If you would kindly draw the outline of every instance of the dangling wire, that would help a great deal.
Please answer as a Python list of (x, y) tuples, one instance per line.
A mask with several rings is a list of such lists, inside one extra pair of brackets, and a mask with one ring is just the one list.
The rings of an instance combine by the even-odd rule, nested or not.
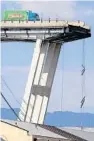
[[(1, 78), (7, 88), (12, 95), (15, 100), (19, 105), (20, 107), (21, 105), (20, 101), (16, 98), (14, 93), (13, 93), (11, 89), (8, 85), (3, 76), (1, 76)], [(28, 104), (24, 101), (26, 100), (23, 100), (24, 104)], [(30, 105), (31, 107), (33, 106), (31, 105)], [(21, 98), (20, 97), (20, 99), (21, 99)]]
[(7, 99), (5, 97), (1, 91), (0, 93), (1, 95), (4, 100), (10, 108), (17, 118), (21, 121), (21, 120), (15, 111), (9, 103)]
[(62, 71), (63, 69), (62, 74), (62, 86), (61, 99), (61, 111), (65, 110), (64, 109), (64, 99), (63, 101), (64, 97), (64, 43), (62, 49), (63, 47), (62, 51), (63, 50), (62, 56), (63, 54), (62, 63)]
[[(12, 95), (15, 100), (19, 105), (20, 107), (21, 105), (20, 101), (16, 98), (14, 93), (13, 93), (11, 89), (8, 85), (3, 76), (1, 76), (1, 78), (7, 88)], [(24, 116), (25, 111), (24, 110), (22, 107), (22, 111), (20, 111), (23, 116)], [(27, 103), (23, 100), (25, 104)], [(33, 106), (31, 105), (30, 105), (31, 107)]]
[(12, 95), (16, 102), (20, 105), (22, 104), (17, 100), (17, 99), (12, 91), (6, 82), (3, 76), (1, 76), (1, 78), (7, 88)]
[[(85, 40), (83, 40), (82, 54), (82, 69), (81, 73), (82, 79), (82, 86), (81, 84), (82, 89), (82, 93), (81, 98), (82, 96), (81, 101), (80, 107), (81, 111), (81, 115), (82, 115), (85, 101), (86, 97), (85, 90), (85, 69), (86, 71), (85, 64)], [(82, 117), (81, 120), (81, 129), (83, 129)]]

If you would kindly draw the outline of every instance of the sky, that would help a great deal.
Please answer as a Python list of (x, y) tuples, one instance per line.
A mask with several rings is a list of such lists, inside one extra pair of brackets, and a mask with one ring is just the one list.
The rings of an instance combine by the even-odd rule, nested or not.
[[(85, 90), (86, 100), (84, 106), (84, 112), (89, 112), (94, 113), (94, 3), (92, 0), (91, 2), (87, 1), (65, 1), (67, 2), (61, 1), (57, 1), (43, 2), (45, 1), (38, 2), (30, 1), (32, 2), (24, 1), (9, 1), (2, 1), (1, 3), (1, 7), (2, 15), (0, 16), (4, 16), (3, 15), (4, 10), (31, 10), (38, 13), (40, 17), (42, 17), (44, 20), (49, 18), (54, 19), (57, 17), (61, 20), (65, 20), (74, 21), (79, 20), (83, 21), (91, 27), (92, 37), (85, 40), (85, 63), (86, 67), (85, 78), (86, 76), (85, 83)], [(81, 85), (82, 79), (81, 74), (82, 66), (81, 68), (82, 62), (82, 54), (83, 40), (78, 40), (80, 41), (76, 41), (69, 43), (64, 44), (62, 47), (58, 63), (56, 72), (52, 89), (48, 107), (48, 112), (61, 111), (61, 110), (66, 111), (80, 112), (80, 102), (82, 98), (82, 89)], [(1, 53), (1, 59), (2, 75), (8, 85), (11, 89), (14, 95), (20, 102), (21, 103), (23, 97), (26, 84), (32, 59), (34, 47), (35, 47), (35, 43), (13, 42), (14, 43), (8, 42), (6, 43), (2, 42), (1, 47), (2, 48)], [(20, 105), (16, 102), (14, 98), (9, 91), (5, 86), (3, 80), (2, 82), (2, 90), (4, 94), (12, 106), (16, 108), (20, 107)], [(6, 103), (2, 100), (2, 107), (7, 107)]]

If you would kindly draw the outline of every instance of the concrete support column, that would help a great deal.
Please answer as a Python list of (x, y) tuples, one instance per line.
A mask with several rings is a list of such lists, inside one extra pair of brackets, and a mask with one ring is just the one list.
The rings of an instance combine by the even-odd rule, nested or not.
[[(50, 63), (49, 56), (47, 62), (45, 65), (43, 73), (40, 81), (40, 85), (43, 85), (41, 86), (45, 85), (46, 89), (48, 88), (48, 89), (47, 93), (45, 89), (45, 95), (43, 96), (43, 100), (40, 112), (40, 115), (38, 121), (39, 124), (43, 124), (45, 116), (47, 110), (48, 104), (50, 97), (51, 93), (51, 89), (52, 87), (55, 74), (56, 69), (59, 56), (61, 48), (61, 44), (55, 44), (53, 55), (53, 56)], [(49, 68), (48, 70), (47, 63), (49, 62)], [(45, 80), (46, 78), (46, 83), (43, 82), (43, 80)]]
[(34, 54), (32, 60), (31, 66), (28, 78), (25, 90), (25, 92), (21, 107), (19, 114), (20, 119), (23, 121), (25, 120), (26, 110), (27, 112), (27, 107), (30, 95), (31, 91), (31, 89), (34, 77), (35, 77), (35, 73), (37, 68), (39, 58), (42, 42), (42, 40), (38, 39), (36, 42), (36, 46), (34, 50)]
[[(39, 117), (41, 112), (41, 116), (43, 112), (44, 115), (46, 109), (48, 98), (45, 96), (48, 94), (49, 88), (47, 87), (46, 86), (47, 79), (50, 67), (51, 67), (51, 63), (54, 55), (55, 45), (55, 43), (51, 43), (53, 44), (49, 44), (45, 60), (42, 72), (41, 73), (40, 80), (39, 78), (39, 82), (38, 86), (35, 80), (33, 87), (32, 85), (32, 93), (36, 95), (36, 99), (33, 107), (33, 113), (31, 115), (31, 122), (38, 123)], [(44, 72), (46, 68), (47, 70), (44, 75)], [(44, 108), (43, 106), (44, 104)]]
[[(42, 71), (45, 61), (46, 55), (49, 45), (49, 44), (50, 43), (46, 42), (41, 44), (41, 48), (39, 57), (37, 66), (35, 74), (32, 85), (31, 90), (31, 95), (30, 93), (31, 96), (29, 100), (28, 106), (26, 114), (26, 116), (25, 120), (28, 122), (30, 122), (31, 116), (34, 108), (35, 102), (38, 96), (36, 95), (38, 94), (32, 93), (33, 89), (32, 91), (34, 85), (39, 85), (39, 81), (41, 76)], [(40, 106), (39, 107), (40, 103), (38, 100), (38, 106), (36, 111), (37, 115), (39, 110), (38, 109)]]
[(36, 44), (36, 48), (35, 48), (33, 57), (32, 62), (32, 63), (29, 75), (28, 80), (25, 91), (24, 99), (22, 103), (21, 110), (19, 114), (19, 116), (23, 122), (24, 121), (36, 123), (42, 124), (44, 121), (45, 114), (47, 109), (48, 103), (50, 96), (52, 86), (54, 77), (57, 64), (58, 59), (59, 57), (61, 46), (61, 44), (57, 43), (50, 43), (46, 41), (44, 42), (40, 41), (42, 40), (37, 40)]

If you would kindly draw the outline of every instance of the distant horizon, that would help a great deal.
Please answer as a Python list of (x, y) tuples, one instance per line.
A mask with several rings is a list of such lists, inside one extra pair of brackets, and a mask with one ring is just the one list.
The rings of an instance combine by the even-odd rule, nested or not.
[[(51, 113), (60, 112), (68, 112), (80, 114), (85, 114), (83, 113), (88, 114), (94, 114), (94, 113), (88, 112), (79, 112), (73, 111), (69, 111), (65, 110), (67, 111), (52, 111), (54, 112), (47, 111), (47, 113)], [(4, 109), (11, 110), (10, 108), (5, 108), (4, 107), (0, 108), (0, 109)], [(15, 109), (19, 109), (20, 111), (20, 108), (12, 108)]]
[[(70, 127), (81, 127), (81, 125), (84, 127), (90, 127), (90, 128), (94, 127), (94, 113), (77, 113), (69, 111), (56, 111), (52, 113), (48, 112), (47, 112), (45, 117), (44, 124), (55, 126), (60, 127), (65, 127), (63, 126)], [(12, 120), (17, 120), (17, 118), (11, 110), (12, 109), (3, 108), (1, 110), (0, 108), (1, 112), (1, 119)], [(16, 108), (14, 109), (17, 114), (19, 113), (19, 108)]]

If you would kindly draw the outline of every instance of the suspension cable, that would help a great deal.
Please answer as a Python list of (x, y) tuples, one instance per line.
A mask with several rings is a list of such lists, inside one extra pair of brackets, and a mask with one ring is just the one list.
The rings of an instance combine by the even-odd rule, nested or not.
[(61, 99), (61, 111), (65, 110), (64, 109), (64, 99), (63, 101), (64, 95), (64, 43), (62, 49), (63, 47), (62, 51), (63, 49), (63, 57), (62, 62), (63, 60), (62, 67), (63, 71), (62, 72), (62, 86)]
[[(8, 89), (14, 98), (15, 100), (21, 106), (21, 103), (17, 99), (12, 91), (6, 82), (4, 78), (2, 75), (1, 78), (3, 81), (5, 85)], [(25, 112), (23, 108), (22, 111), (20, 110), (21, 114), (24, 116), (24, 113), (23, 112)], [(23, 101), (26, 104), (26, 102), (24, 101), (24, 98)], [(30, 106), (33, 107), (30, 105)], [(23, 112), (22, 112), (23, 111)]]
[[(82, 114), (84, 106), (84, 105), (86, 97), (85, 90), (85, 69), (86, 71), (85, 64), (85, 40), (83, 40), (82, 54), (82, 72), (81, 70), (82, 82), (81, 86), (82, 88), (82, 93), (81, 98), (82, 96), (81, 101), (80, 109)], [(83, 129), (82, 119), (81, 122), (81, 129)]]
[(22, 104), (17, 100), (17, 99), (12, 91), (6, 82), (3, 76), (1, 76), (1, 78), (3, 81), (5, 85), (8, 89), (14, 98), (16, 102), (20, 105)]
[(17, 118), (21, 121), (21, 120), (15, 111), (11, 106), (5, 97), (2, 92), (0, 92), (2, 97), (7, 104), (10, 108)]
[[(8, 89), (18, 104), (21, 106), (21, 104), (17, 98), (15, 96), (13, 92), (8, 85), (3, 76), (1, 76), (1, 78), (3, 81), (5, 85)], [(26, 104), (27, 104), (24, 99), (23, 98), (23, 102)], [(31, 105), (30, 105), (31, 107), (33, 106)]]

